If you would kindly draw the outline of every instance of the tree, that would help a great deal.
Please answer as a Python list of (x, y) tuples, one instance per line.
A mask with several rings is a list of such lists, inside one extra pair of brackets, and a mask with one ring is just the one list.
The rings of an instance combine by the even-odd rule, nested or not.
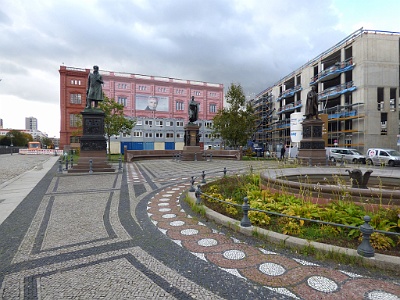
[(228, 104), (228, 107), (220, 109), (217, 114), (213, 119), (213, 128), (214, 134), (219, 134), (225, 142), (227, 146), (232, 147), (236, 149), (240, 146), (245, 146), (253, 134), (255, 129), (254, 125), (255, 123), (255, 117), (253, 109), (250, 103), (246, 103), (246, 99), (241, 85), (232, 83), (225, 96)]
[(47, 149), (54, 149), (54, 145), (52, 140), (50, 138), (46, 137), (42, 137), (41, 140), (42, 148)]
[(3, 145), (10, 146), (12, 141), (13, 146), (20, 147), (27, 147), (29, 141), (33, 141), (32, 135), (16, 130), (11, 130), (1, 139), (0, 144), (1, 145)]
[(110, 153), (110, 144), (111, 136), (115, 135), (124, 134), (130, 134), (132, 129), (135, 125), (136, 121), (126, 118), (123, 113), (124, 106), (114, 101), (114, 99), (111, 99), (104, 95), (104, 100), (99, 103), (99, 107), (104, 111), (105, 115), (104, 124), (104, 128), (105, 134), (107, 138), (108, 149), (108, 153)]

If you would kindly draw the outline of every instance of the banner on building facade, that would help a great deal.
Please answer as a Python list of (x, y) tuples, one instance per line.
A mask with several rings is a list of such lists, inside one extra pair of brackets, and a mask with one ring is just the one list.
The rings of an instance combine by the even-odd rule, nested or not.
[(158, 111), (169, 111), (169, 97), (163, 96), (158, 96), (140, 95), (136, 95), (135, 102), (136, 111), (137, 110)]

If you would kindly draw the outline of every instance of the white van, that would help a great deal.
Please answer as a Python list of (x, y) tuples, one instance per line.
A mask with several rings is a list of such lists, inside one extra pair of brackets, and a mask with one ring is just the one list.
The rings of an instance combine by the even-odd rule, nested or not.
[(337, 147), (333, 148), (326, 148), (326, 154), (329, 160), (333, 162), (341, 162), (342, 160), (349, 163), (360, 163), (365, 164), (366, 162), (366, 158), (362, 153), (355, 149), (347, 148), (342, 148)]
[(397, 151), (393, 149), (372, 148), (368, 149), (367, 154), (366, 163), (370, 165), (384, 165), (395, 166), (400, 165), (400, 153)]

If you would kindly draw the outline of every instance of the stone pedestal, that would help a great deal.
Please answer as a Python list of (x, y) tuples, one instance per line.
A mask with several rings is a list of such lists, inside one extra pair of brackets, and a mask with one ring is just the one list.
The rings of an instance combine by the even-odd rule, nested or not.
[(192, 123), (189, 123), (184, 127), (185, 131), (185, 136), (184, 140), (185, 144), (183, 148), (182, 155), (182, 160), (187, 161), (198, 161), (203, 160), (203, 155), (202, 157), (203, 152), (201, 149), (199, 144), (200, 140), (199, 130), (200, 126), (196, 124)]
[(302, 122), (303, 130), (303, 137), (300, 143), (300, 147), (298, 155), (298, 159), (300, 160), (301, 164), (308, 165), (326, 165), (326, 157), (325, 142), (322, 137), (322, 127), (324, 122), (319, 119), (307, 119)]
[(90, 171), (95, 172), (114, 172), (115, 170), (107, 161), (107, 146), (106, 139), (104, 136), (104, 112), (99, 109), (94, 108), (88, 109), (86, 108), (82, 113), (83, 136), (81, 137), (80, 144), (80, 157), (76, 165), (67, 172), (72, 173), (85, 173)]

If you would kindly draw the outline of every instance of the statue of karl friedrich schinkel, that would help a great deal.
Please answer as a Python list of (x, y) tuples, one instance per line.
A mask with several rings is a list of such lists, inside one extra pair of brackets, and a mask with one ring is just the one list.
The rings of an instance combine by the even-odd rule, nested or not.
[(91, 108), (91, 104), (93, 100), (95, 102), (94, 107), (96, 108), (98, 107), (98, 103), (99, 101), (103, 101), (103, 97), (102, 84), (104, 83), (102, 77), (99, 72), (99, 67), (95, 65), (93, 68), (93, 73), (89, 73), (88, 78), (88, 85), (86, 95), (86, 108)]

